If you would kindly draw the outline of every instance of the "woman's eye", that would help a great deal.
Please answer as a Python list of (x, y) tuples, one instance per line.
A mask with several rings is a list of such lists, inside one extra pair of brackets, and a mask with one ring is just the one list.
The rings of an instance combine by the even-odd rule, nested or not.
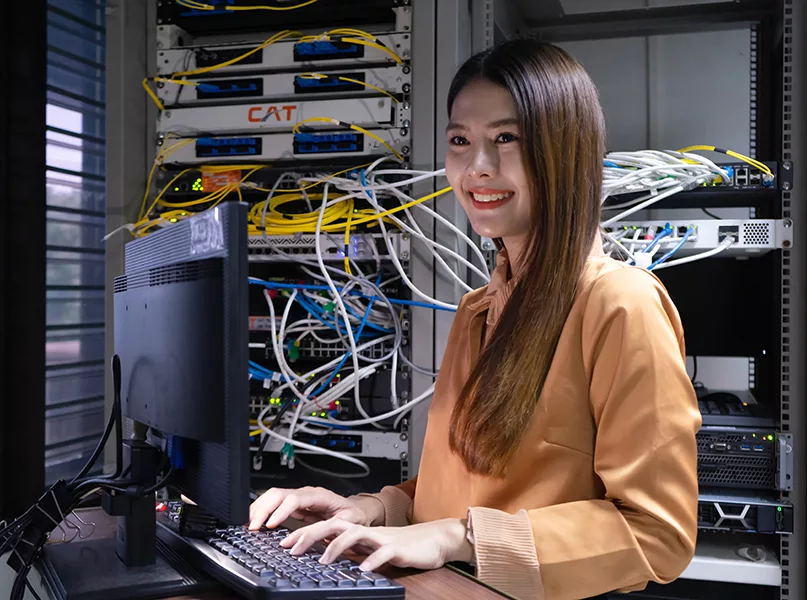
[(496, 143), (508, 143), (513, 142), (518, 140), (518, 137), (513, 134), (509, 133), (500, 133), (496, 138)]
[(452, 145), (466, 145), (469, 143), (467, 139), (461, 136), (453, 136), (449, 138), (449, 143)]

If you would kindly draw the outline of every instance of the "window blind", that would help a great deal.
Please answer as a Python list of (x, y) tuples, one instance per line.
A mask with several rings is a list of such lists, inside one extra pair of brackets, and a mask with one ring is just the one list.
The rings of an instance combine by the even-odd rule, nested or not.
[(104, 250), (103, 245), (105, 206), (105, 0), (48, 0), (47, 42), (46, 181), (47, 200), (46, 261), (46, 427), (45, 470), (47, 483), (70, 476), (82, 466), (92, 452), (104, 428)]

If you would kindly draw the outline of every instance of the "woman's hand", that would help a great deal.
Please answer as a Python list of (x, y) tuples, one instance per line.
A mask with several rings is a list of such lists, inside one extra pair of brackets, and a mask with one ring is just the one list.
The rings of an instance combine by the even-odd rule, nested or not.
[(290, 548), (293, 555), (302, 554), (318, 541), (328, 538), (333, 538), (319, 562), (326, 564), (333, 562), (344, 552), (351, 548), (369, 555), (360, 566), (363, 570), (372, 571), (387, 563), (400, 567), (411, 567), (421, 569), (436, 569), (451, 561), (471, 562), (473, 555), (473, 547), (466, 537), (466, 520), (448, 519), (403, 527), (368, 527), (337, 518), (333, 518), (294, 531), (281, 542), (282, 547)]
[(279, 527), (289, 517), (309, 523), (337, 517), (344, 522), (368, 526), (384, 523), (384, 507), (380, 500), (371, 497), (345, 498), (323, 488), (306, 487), (298, 489), (286, 489), (274, 488), (267, 491), (251, 504), (249, 529), (256, 530), (265, 524), (269, 528)]

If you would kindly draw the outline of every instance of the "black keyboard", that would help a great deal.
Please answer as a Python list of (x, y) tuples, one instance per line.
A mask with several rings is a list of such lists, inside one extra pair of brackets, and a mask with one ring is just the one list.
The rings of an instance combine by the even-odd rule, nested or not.
[(279, 545), (280, 541), (289, 534), (289, 529), (262, 530), (254, 533), (243, 527), (230, 527), (218, 530), (206, 540), (184, 537), (158, 521), (158, 536), (188, 562), (245, 597), (254, 600), (295, 599), (304, 600), (318, 600), (343, 598), (372, 599), (406, 598), (404, 587), (379, 574), (361, 572), (356, 563), (348, 559), (342, 559), (330, 565), (321, 565), (318, 561), (324, 550), (323, 546), (317, 545), (301, 556), (291, 556), (290, 552)]

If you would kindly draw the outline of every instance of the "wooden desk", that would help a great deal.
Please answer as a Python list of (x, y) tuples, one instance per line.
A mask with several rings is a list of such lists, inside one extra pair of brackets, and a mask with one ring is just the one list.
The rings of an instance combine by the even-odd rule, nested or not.
[[(394, 579), (406, 588), (406, 600), (413, 600), (501, 600), (504, 596), (483, 586), (471, 578), (447, 568), (424, 572), (398, 569), (390, 567), (380, 570), (383, 574)], [(114, 537), (116, 529), (116, 520), (97, 508), (78, 511), (85, 522), (93, 522), (97, 525), (91, 539), (100, 539)], [(217, 591), (190, 596), (172, 596), (169, 600), (240, 600), (241, 597), (223, 587)], [(81, 544), (77, 539), (74, 544)]]

